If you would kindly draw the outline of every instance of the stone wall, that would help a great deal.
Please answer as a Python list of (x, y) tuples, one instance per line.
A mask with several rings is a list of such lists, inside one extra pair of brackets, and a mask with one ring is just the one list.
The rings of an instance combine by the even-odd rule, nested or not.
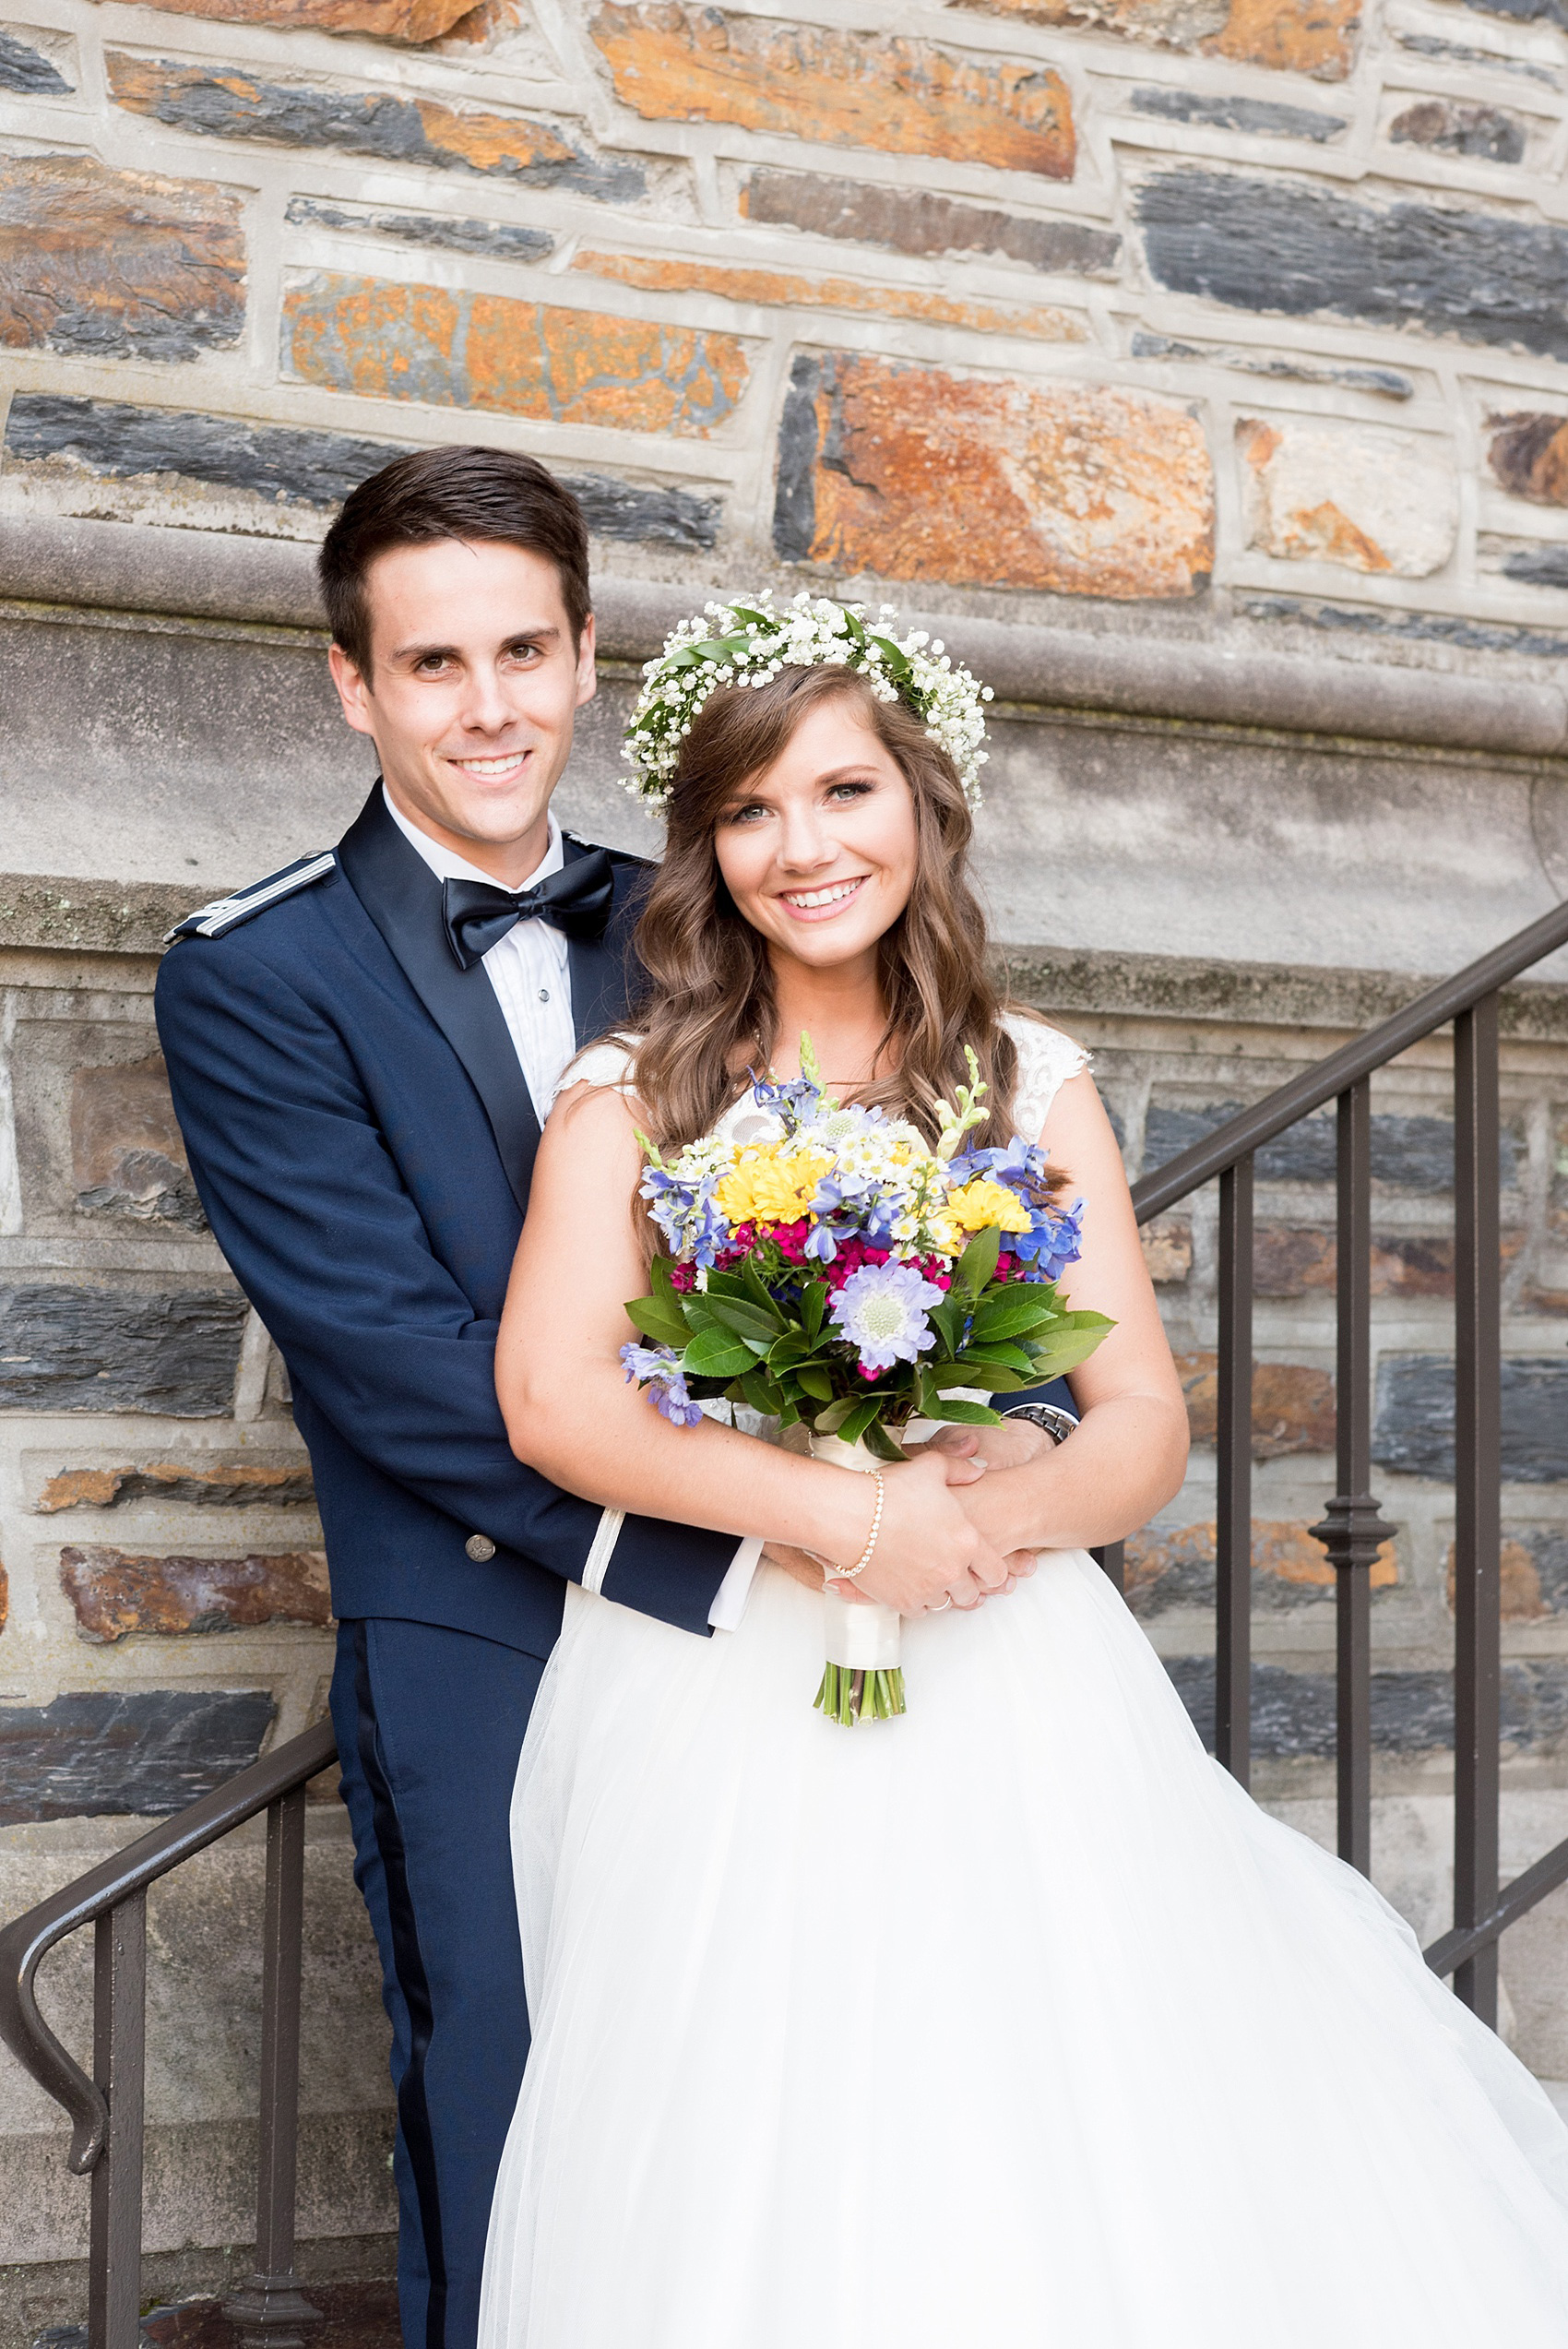
[[(336, 837), (370, 775), (330, 701), (308, 557), (346, 489), (398, 448), (480, 437), (539, 453), (576, 485), (592, 528), (608, 658), (564, 795), (568, 816), (598, 838), (658, 848), (617, 785), (617, 727), (661, 626), (721, 584), (887, 595), (932, 620), (1000, 689), (978, 866), (1016, 985), (1090, 1043), (1134, 1174), (1546, 909), (1568, 886), (1568, 229), (1563, 222), (1568, 22), (1556, 0), (976, 0), (976, 5), (697, 7), (680, 0), (197, 0), (186, 7), (30, 0), (0, 31), (0, 1914), (11, 1914), (321, 1712), (331, 1658), (318, 1526), (280, 1368), (203, 1229), (157, 1059), (149, 996), (161, 930), (189, 906)], [(1378, 1490), (1394, 1533), (1374, 1572), (1376, 1874), (1424, 1935), (1447, 1923), (1451, 1717), (1452, 1076), (1442, 1040), (1410, 1054), (1374, 1088)], [(1568, 1831), (1568, 956), (1508, 1000), (1506, 1077), (1505, 1871)], [(1333, 1239), (1328, 1128), (1310, 1122), (1260, 1165), (1255, 1530), (1258, 1787), (1282, 1815), (1331, 1840), (1332, 1601), (1312, 1525), (1332, 1488)], [(242, 2258), (254, 2088), (257, 1849), (242, 1839), (155, 1903), (149, 2290), (205, 2283)], [(311, 1806), (303, 2226), (318, 2273), (375, 2267), (386, 2251), (385, 2035), (336, 1802)], [(1199, 1441), (1183, 1494), (1130, 1549), (1130, 1599), (1200, 1723), (1212, 1701), (1215, 1202), (1203, 1197), (1146, 1234)], [(0, 2349), (79, 2314), (86, 2192), (65, 2176), (57, 2116), (0, 2065)], [(1504, 1942), (1511, 2028), (1538, 2071), (1568, 2080), (1568, 1893)], [(53, 1966), (46, 2001), (84, 2045), (84, 1952)]]

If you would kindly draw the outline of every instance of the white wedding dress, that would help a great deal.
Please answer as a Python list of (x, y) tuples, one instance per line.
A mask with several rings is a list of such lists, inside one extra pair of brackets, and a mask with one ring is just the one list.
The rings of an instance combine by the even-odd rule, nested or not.
[[(1568, 2132), (1537, 2082), (1425, 1968), (1409, 1930), (1362, 1878), (1259, 1810), (1205, 1752), (1162, 1666), (1122, 1601), (1085, 1553), (1045, 1554), (1034, 1578), (1003, 1601), (906, 1625), (907, 1717), (845, 1731), (812, 1709), (824, 1655), (820, 1601), (777, 1569), (761, 1569), (738, 1630), (702, 1640), (575, 1589), (527, 1736), (513, 1806), (513, 1844), (534, 2043), (493, 2204), (480, 2349), (1563, 2349), (1568, 2343)], [(1082, 1055), (1055, 1032), (1019, 1023), (1029, 1132)]]

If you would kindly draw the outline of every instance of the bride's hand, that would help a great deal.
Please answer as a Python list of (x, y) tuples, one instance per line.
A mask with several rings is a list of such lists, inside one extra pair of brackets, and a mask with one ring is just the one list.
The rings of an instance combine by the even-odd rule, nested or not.
[[(964, 1509), (960, 1487), (979, 1481), (986, 1473), (984, 1462), (939, 1451), (884, 1470), (884, 1513), (873, 1556), (852, 1587), (863, 1596), (911, 1616), (943, 1609), (949, 1601), (960, 1607), (978, 1604), (983, 1597), (1008, 1586), (1009, 1563), (991, 1545)], [(859, 1553), (847, 1540), (835, 1562), (852, 1565)], [(856, 1520), (869, 1532), (871, 1509)]]

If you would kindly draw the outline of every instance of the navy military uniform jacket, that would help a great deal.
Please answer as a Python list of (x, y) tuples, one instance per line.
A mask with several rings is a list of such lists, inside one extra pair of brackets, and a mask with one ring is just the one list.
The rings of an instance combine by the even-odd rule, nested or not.
[[(494, 991), (482, 969), (459, 970), (442, 930), (440, 884), (386, 814), (379, 785), (339, 847), (181, 924), (157, 982), (157, 1019), (193, 1174), (219, 1245), (289, 1365), (296, 1421), (311, 1452), (339, 1617), (393, 1617), (448, 1627), (544, 1657), (560, 1631), (566, 1578), (580, 1579), (601, 1514), (517, 1461), (493, 1391), (493, 1347), (540, 1134), (528, 1089)], [(734, 1538), (628, 1515), (601, 1584), (605, 1595), (695, 1633), (707, 1633), (708, 1609), (734, 1552)], [(569, 948), (574, 1026), (581, 1043), (623, 1016), (644, 860), (613, 852), (614, 902), (604, 939)], [(567, 859), (588, 852), (567, 837)]]

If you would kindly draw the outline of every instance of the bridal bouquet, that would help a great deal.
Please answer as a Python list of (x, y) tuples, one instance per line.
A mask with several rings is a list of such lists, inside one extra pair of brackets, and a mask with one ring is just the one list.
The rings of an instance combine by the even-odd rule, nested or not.
[[(1051, 1198), (1043, 1151), (1016, 1138), (1004, 1149), (965, 1150), (965, 1138), (986, 1115), (975, 1055), (956, 1105), (942, 1103), (934, 1150), (913, 1125), (828, 1097), (808, 1042), (802, 1038), (801, 1079), (753, 1084), (753, 1101), (775, 1129), (775, 1139), (730, 1142), (715, 1132), (668, 1162), (640, 1135), (647, 1162), (641, 1190), (669, 1251), (653, 1259), (651, 1294), (627, 1303), (628, 1317), (647, 1341), (621, 1349), (627, 1374), (674, 1425), (695, 1424), (703, 1400), (720, 1396), (808, 1432), (814, 1452), (857, 1467), (905, 1459), (898, 1437), (914, 1418), (996, 1425), (1001, 1415), (980, 1398), (1036, 1385), (1084, 1361), (1112, 1325), (1101, 1314), (1066, 1309), (1054, 1282), (1079, 1252), (1082, 1201), (1066, 1210)], [(829, 1598), (829, 1655), (815, 1703), (845, 1724), (905, 1711), (897, 1611)]]

